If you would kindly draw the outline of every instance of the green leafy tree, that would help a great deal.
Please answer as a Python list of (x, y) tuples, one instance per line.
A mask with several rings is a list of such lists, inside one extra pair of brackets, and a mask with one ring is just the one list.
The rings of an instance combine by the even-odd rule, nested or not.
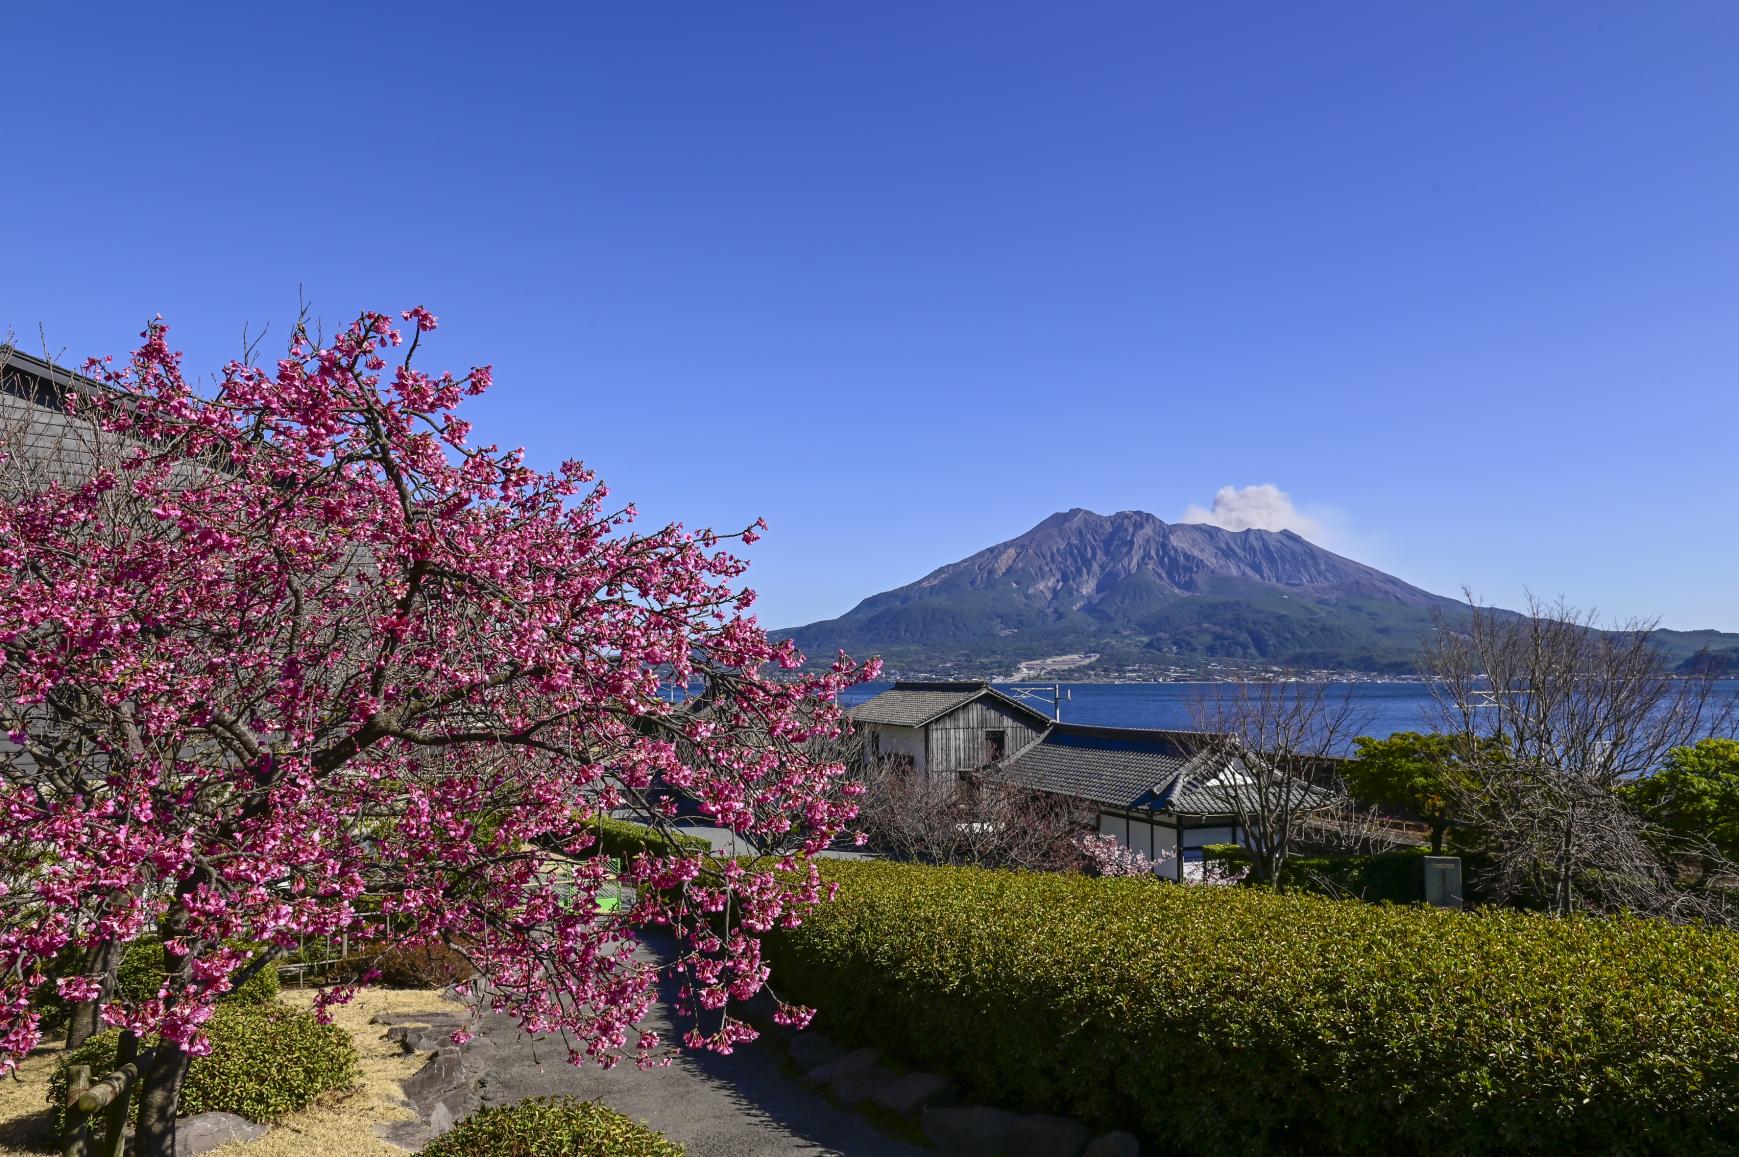
[(1706, 738), (1693, 745), (1672, 748), (1660, 770), (1629, 785), (1624, 791), (1650, 820), (1673, 833), (1711, 843), (1726, 859), (1739, 859), (1739, 738)]
[(1354, 740), (1356, 755), (1342, 770), (1350, 792), (1362, 801), (1404, 809), (1430, 826), (1432, 854), (1441, 854), (1445, 834), (1455, 820), (1457, 796), (1472, 782), (1472, 770), (1462, 755), (1453, 736), (1398, 731), (1385, 738), (1359, 737)]

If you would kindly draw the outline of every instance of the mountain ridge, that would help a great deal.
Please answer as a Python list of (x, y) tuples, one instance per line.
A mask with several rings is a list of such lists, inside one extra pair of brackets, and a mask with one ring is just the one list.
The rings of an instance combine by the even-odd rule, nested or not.
[[(1103, 515), (1078, 507), (1052, 514), (1024, 533), (936, 569), (912, 583), (867, 597), (837, 618), (779, 631), (810, 655), (879, 653), (890, 667), (902, 672), (987, 677), (1051, 656), (1096, 653), (1099, 658), (1079, 672), (1089, 678), (1168, 677), (1225, 666), (1388, 675), (1410, 674), (1420, 645), (1437, 620), (1467, 615), (1466, 605), (1315, 545), (1292, 531), (1230, 530), (1204, 523), (1169, 523), (1148, 512), (1129, 510)], [(1690, 657), (1689, 638), (1709, 639), (1709, 632), (1660, 632), (1664, 647), (1675, 661)], [(1739, 635), (1713, 635), (1721, 645), (1739, 665)]]

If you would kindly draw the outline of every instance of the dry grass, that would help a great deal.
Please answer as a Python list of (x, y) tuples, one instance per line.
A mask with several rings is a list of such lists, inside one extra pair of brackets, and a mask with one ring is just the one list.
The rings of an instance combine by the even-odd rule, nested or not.
[(37, 1154), (56, 1151), (52, 1134), (52, 1119), (46, 1103), (47, 1083), (60, 1051), (55, 1048), (41, 1048), (21, 1062), (14, 1077), (0, 1078), (0, 1157), (33, 1157)]
[[(351, 1034), (359, 1055), (359, 1079), (353, 1088), (328, 1095), (313, 1107), (290, 1116), (255, 1142), (225, 1146), (214, 1152), (214, 1157), (405, 1157), (405, 1151), (378, 1138), (375, 1126), (413, 1118), (399, 1084), (427, 1062), (427, 1055), (406, 1056), (397, 1044), (383, 1040), (384, 1028), (368, 1022), (377, 1013), (453, 1012), (458, 1008), (437, 991), (365, 990), (350, 1004), (333, 1010), (334, 1022)], [(18, 1080), (0, 1080), (0, 1157), (30, 1157), (55, 1152), (44, 1097), (58, 1050), (42, 1050), (20, 1065)], [(313, 991), (286, 990), (281, 998), (287, 1003), (308, 1008)]]

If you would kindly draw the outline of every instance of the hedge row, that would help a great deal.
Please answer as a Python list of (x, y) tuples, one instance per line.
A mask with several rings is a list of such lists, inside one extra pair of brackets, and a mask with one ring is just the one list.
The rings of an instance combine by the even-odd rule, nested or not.
[[(1424, 902), (1424, 869), (1422, 859), (1429, 849), (1422, 848), (1367, 855), (1292, 855), (1287, 858), (1283, 872), (1283, 885), (1289, 887), (1364, 900), (1368, 902), (1419, 903)], [(1251, 858), (1249, 850), (1237, 844), (1218, 844), (1204, 848), (1204, 858), (1230, 865), (1247, 865)]]
[(422, 1157), (681, 1157), (685, 1150), (658, 1133), (601, 1104), (564, 1097), (529, 1099), (510, 1105), (485, 1108), (469, 1116), (421, 1150)]
[(646, 825), (604, 817), (587, 820), (584, 826), (598, 836), (599, 842), (585, 854), (602, 854), (626, 861), (644, 852), (659, 856), (704, 854), (711, 851), (711, 843), (703, 838), (678, 832), (672, 838)]
[[(255, 1122), (268, 1123), (308, 1106), (322, 1093), (350, 1085), (356, 1077), (358, 1057), (349, 1035), (334, 1025), (321, 1025), (311, 1013), (275, 1003), (255, 1004), (221, 1002), (205, 1027), (213, 1049), (209, 1055), (195, 1058), (189, 1066), (179, 1105), (179, 1114), (184, 1117), (210, 1111), (232, 1112)], [(99, 1079), (115, 1069), (120, 1032), (112, 1030), (95, 1036), (62, 1057), (49, 1083), (48, 1104), (59, 1114), (65, 1111), (69, 1065), (89, 1065), (93, 1079)]]
[(1261, 1153), (1727, 1153), (1739, 1142), (1739, 936), (1637, 919), (1555, 919), (1517, 911), (1458, 912), (1341, 902), (1306, 894), (1182, 887), (1157, 881), (833, 861), (823, 865), (840, 896), (767, 944), (776, 979), (788, 994), (819, 1007), (819, 1031), (885, 1047), (909, 1063), (955, 1074), (975, 1097), (1023, 1110), (1066, 1113), (1103, 1127), (1134, 1127), (1165, 1150), (1208, 1155)]

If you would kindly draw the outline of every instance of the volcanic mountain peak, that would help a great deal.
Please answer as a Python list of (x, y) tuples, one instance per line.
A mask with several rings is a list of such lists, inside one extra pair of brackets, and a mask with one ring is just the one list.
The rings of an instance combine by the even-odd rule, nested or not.
[(1026, 533), (944, 567), (894, 594), (926, 588), (981, 589), (1012, 584), (1030, 599), (1052, 606), (1084, 606), (1131, 577), (1142, 576), (1178, 595), (1204, 594), (1217, 581), (1255, 582), (1318, 596), (1369, 598), (1425, 607), (1445, 601), (1381, 572), (1318, 547), (1291, 531), (1229, 530), (1205, 524), (1169, 524), (1152, 514), (1127, 509), (1108, 516), (1078, 508), (1050, 516)]

